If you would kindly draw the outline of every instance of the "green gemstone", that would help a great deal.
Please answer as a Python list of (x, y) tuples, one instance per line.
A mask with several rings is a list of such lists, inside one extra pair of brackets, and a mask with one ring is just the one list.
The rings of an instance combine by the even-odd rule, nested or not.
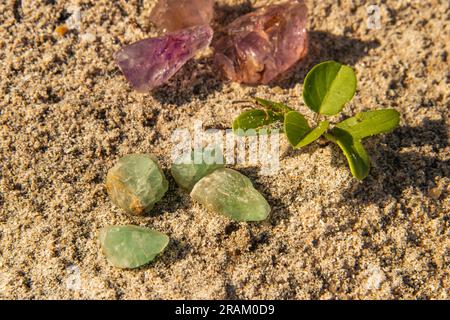
[(104, 253), (109, 263), (115, 267), (124, 268), (136, 268), (150, 262), (160, 253), (165, 249), (169, 241), (169, 237), (162, 233), (143, 227), (128, 225), (123, 226), (109, 226), (100, 230), (99, 238)]
[(218, 212), (234, 220), (241, 221), (260, 221), (266, 219), (270, 211), (270, 207), (265, 199), (253, 186), (250, 180), (245, 176), (234, 170), (225, 168), (217, 170), (200, 180), (194, 187), (191, 193), (191, 197), (203, 205), (209, 210)]
[(214, 148), (215, 149), (197, 149), (191, 152), (190, 156), (185, 162), (181, 157), (175, 161), (171, 168), (171, 172), (177, 184), (182, 188), (191, 191), (195, 184), (201, 179), (207, 175), (220, 168), (223, 168), (225, 161), (222, 153)]
[(107, 175), (106, 184), (108, 193), (113, 203), (127, 212), (133, 214), (140, 215), (152, 209), (155, 203), (159, 201), (164, 195), (168, 189), (168, 183), (161, 169), (154, 158), (150, 155), (138, 154), (133, 154), (122, 157), (114, 167), (110, 169)]

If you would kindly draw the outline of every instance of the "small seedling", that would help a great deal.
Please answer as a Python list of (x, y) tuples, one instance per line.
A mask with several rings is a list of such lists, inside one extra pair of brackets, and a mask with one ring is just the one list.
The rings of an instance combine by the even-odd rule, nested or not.
[(262, 99), (256, 97), (256, 102), (261, 108), (249, 110), (243, 113), (234, 120), (233, 127), (234, 132), (241, 135), (251, 128), (257, 131), (282, 122), (284, 132), (290, 144), (296, 149), (308, 145), (323, 136), (330, 141), (337, 144), (343, 151), (349, 163), (350, 169), (355, 178), (362, 180), (368, 176), (370, 169), (370, 160), (362, 143), (362, 139), (378, 134), (390, 132), (399, 125), (400, 115), (395, 109), (384, 109), (359, 113), (354, 116), (332, 126), (329, 121), (320, 119), (324, 116), (332, 116), (338, 114), (353, 97), (355, 93), (357, 80), (353, 69), (334, 61), (328, 61), (316, 65), (306, 76), (303, 87), (303, 99), (306, 105), (317, 114), (315, 127), (310, 127), (304, 116), (286, 105)]

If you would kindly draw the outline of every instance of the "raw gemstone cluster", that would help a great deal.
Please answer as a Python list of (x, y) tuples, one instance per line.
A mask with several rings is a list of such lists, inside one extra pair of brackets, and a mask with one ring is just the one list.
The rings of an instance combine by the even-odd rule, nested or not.
[[(237, 221), (260, 221), (266, 219), (270, 211), (270, 207), (266, 200), (253, 186), (249, 179), (235, 170), (224, 168), (224, 161), (223, 154), (214, 148), (193, 150), (183, 162), (173, 164), (171, 171), (178, 185), (189, 191), (192, 198), (200, 203), (210, 210), (215, 211)], [(161, 169), (156, 161), (152, 156), (143, 154), (133, 154), (122, 157), (114, 167), (109, 170), (106, 181), (107, 191), (113, 203), (127, 212), (134, 214), (142, 214), (150, 210), (164, 195), (168, 188), (168, 183)], [(137, 268), (150, 262), (165, 249), (169, 241), (169, 237), (152, 229), (129, 225), (122, 226), (108, 226), (100, 230), (99, 238), (102, 249), (109, 263), (114, 266), (121, 268)]]
[(207, 24), (169, 33), (161, 37), (145, 39), (124, 47), (116, 53), (115, 58), (116, 62), (126, 78), (135, 90), (141, 92), (146, 92), (167, 82), (185, 63), (196, 55), (200, 51), (208, 47), (212, 39), (213, 31)]
[[(223, 29), (214, 44), (216, 64), (230, 80), (248, 84), (267, 84), (306, 56), (308, 47), (308, 37), (306, 28), (307, 8), (303, 0), (291, 0), (282, 4), (265, 6), (253, 12), (238, 18)], [(147, 92), (165, 83), (190, 59), (210, 45), (214, 33), (209, 25), (213, 17), (213, 0), (159, 0), (152, 12), (150, 18), (160, 31), (171, 32), (160, 37), (145, 39), (124, 47), (116, 53), (116, 62), (126, 78), (136, 91)]]
[(209, 25), (214, 15), (214, 0), (159, 0), (151, 12), (150, 19), (161, 31), (174, 31), (200, 25)]
[(129, 213), (137, 215), (141, 215), (153, 208), (154, 204), (162, 198), (168, 189), (168, 182), (155, 159), (151, 155), (135, 154), (122, 157), (115, 166), (109, 170), (106, 181), (106, 185), (109, 196), (114, 204)]
[(237, 82), (249, 84), (266, 84), (291, 67), (307, 55), (308, 39), (306, 27), (307, 17), (307, 7), (302, 0), (293, 0), (282, 4), (266, 6), (246, 15), (238, 18), (227, 26), (217, 42), (213, 45), (216, 51), (215, 61), (229, 79)]
[[(260, 221), (266, 219), (270, 211), (270, 207), (266, 200), (253, 186), (249, 179), (235, 170), (224, 168), (224, 159), (222, 153), (214, 149), (200, 149), (191, 152), (184, 162), (174, 163), (171, 169), (173, 175), (178, 185), (191, 192), (191, 197), (210, 210), (215, 211), (237, 221)], [(168, 183), (162, 171), (153, 156), (142, 154), (133, 154), (122, 157), (118, 162), (108, 173), (106, 181), (107, 190), (112, 202), (127, 212), (134, 214), (142, 214), (150, 210), (164, 195), (168, 188)], [(147, 228), (129, 225), (117, 226), (108, 226), (102, 229), (99, 234), (99, 240), (104, 253), (109, 263), (114, 266), (121, 268), (137, 268), (150, 262), (165, 249), (169, 241), (169, 237), (157, 231)]]
[(207, 148), (205, 149), (196, 149), (189, 154), (188, 157), (181, 157), (176, 160), (171, 169), (172, 175), (179, 186), (190, 192), (191, 197), (212, 211), (217, 212), (237, 221), (260, 221), (266, 219), (270, 211), (270, 207), (265, 199), (253, 186), (249, 179), (235, 170), (224, 168), (225, 159), (219, 148)]

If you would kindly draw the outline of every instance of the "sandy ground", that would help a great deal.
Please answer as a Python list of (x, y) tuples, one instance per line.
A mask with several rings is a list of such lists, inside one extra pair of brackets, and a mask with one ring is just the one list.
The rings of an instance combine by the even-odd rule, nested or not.
[[(310, 11), (311, 49), (309, 58), (272, 86), (248, 87), (223, 81), (207, 56), (191, 62), (166, 86), (150, 94), (138, 94), (131, 90), (113, 62), (113, 53), (123, 45), (156, 34), (147, 21), (153, 1), (142, 0), (116, 1), (105, 0), (63, 1), (21, 1), (5, 0), (0, 2), (0, 147), (0, 299), (174, 299), (178, 298), (271, 299), (448, 299), (450, 258), (449, 241), (449, 148), (448, 144), (450, 11), (447, 1), (307, 1)], [(345, 115), (376, 108), (393, 107), (402, 113), (401, 127), (389, 135), (368, 139), (365, 144), (374, 163), (370, 176), (361, 183), (352, 178), (342, 153), (333, 144), (315, 145), (293, 152), (282, 138), (281, 170), (276, 176), (261, 177), (257, 168), (240, 168), (267, 198), (273, 209), (269, 220), (260, 224), (230, 222), (225, 218), (206, 211), (175, 186), (172, 177), (170, 190), (151, 215), (141, 218), (129, 216), (113, 206), (107, 196), (104, 184), (106, 172), (122, 155), (139, 152), (154, 153), (168, 174), (172, 145), (170, 137), (175, 128), (192, 127), (194, 120), (201, 120), (209, 128), (229, 128), (231, 119), (243, 111), (243, 106), (232, 102), (256, 95), (288, 103), (308, 116), (312, 116), (301, 100), (301, 85), (306, 73), (315, 63), (333, 58), (356, 68), (359, 83), (357, 95), (344, 111)], [(132, 271), (110, 267), (99, 250), (97, 235), (99, 228), (110, 224), (134, 224), (151, 227), (168, 234), (172, 238), (167, 251), (151, 265)], [(216, 1), (216, 28), (251, 10), (252, 3), (238, 0)], [(82, 22), (80, 29), (59, 36), (53, 31), (70, 15), (66, 12), (72, 3), (81, 6)], [(367, 6), (379, 2), (381, 29), (367, 29)], [(252, 1), (257, 7), (265, 1)]]

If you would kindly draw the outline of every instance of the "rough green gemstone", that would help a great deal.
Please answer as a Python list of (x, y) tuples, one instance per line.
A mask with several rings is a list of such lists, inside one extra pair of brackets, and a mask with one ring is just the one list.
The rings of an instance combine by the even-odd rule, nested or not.
[(162, 233), (143, 227), (128, 225), (123, 226), (109, 226), (100, 230), (99, 238), (104, 253), (109, 263), (115, 267), (124, 268), (136, 268), (150, 262), (160, 253), (165, 249), (169, 241), (169, 237)]
[(218, 212), (234, 220), (241, 221), (260, 221), (266, 219), (271, 209), (264, 197), (254, 188), (251, 181), (245, 176), (234, 170), (225, 168), (219, 169), (208, 175), (199, 181), (194, 187), (191, 193), (191, 197), (206, 207), (207, 209)]
[(177, 159), (171, 168), (171, 172), (177, 184), (182, 188), (191, 191), (195, 184), (201, 179), (207, 175), (220, 168), (223, 168), (225, 161), (222, 153), (216, 149), (197, 149), (191, 152), (190, 157), (185, 161), (181, 158)]
[(168, 189), (168, 183), (162, 171), (156, 161), (152, 156), (143, 154), (133, 154), (122, 157), (114, 167), (110, 169), (107, 175), (106, 184), (108, 193), (112, 201), (115, 205), (132, 214), (140, 215), (152, 209), (155, 203), (159, 201), (164, 195)]

